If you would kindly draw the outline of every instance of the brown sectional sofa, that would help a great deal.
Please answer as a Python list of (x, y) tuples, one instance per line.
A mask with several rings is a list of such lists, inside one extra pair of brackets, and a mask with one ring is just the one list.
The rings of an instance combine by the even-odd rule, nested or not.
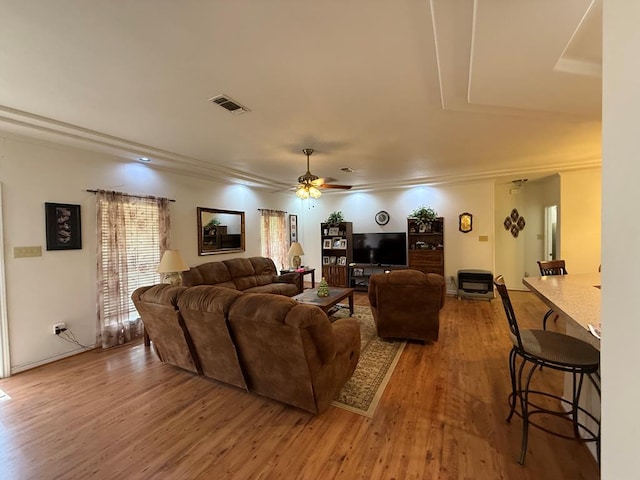
[(131, 296), (160, 359), (165, 362), (314, 413), (323, 412), (353, 373), (360, 356), (360, 330), (356, 319), (346, 318), (331, 323), (325, 313), (318, 307), (300, 304), (285, 296), (260, 293), (244, 293), (235, 289), (204, 285), (189, 287), (161, 284), (137, 289)]
[(215, 285), (252, 293), (269, 293), (285, 295), (290, 297), (302, 292), (303, 288), (301, 275), (295, 272), (278, 275), (274, 262), (270, 258), (260, 257), (251, 257), (249, 258), (236, 258), (215, 262), (209, 262), (191, 268), (182, 274), (184, 286), (209, 285)]

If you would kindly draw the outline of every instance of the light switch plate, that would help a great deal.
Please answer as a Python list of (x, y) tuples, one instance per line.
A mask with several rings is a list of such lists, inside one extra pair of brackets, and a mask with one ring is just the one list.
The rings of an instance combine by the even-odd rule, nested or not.
[(23, 246), (21, 247), (14, 247), (14, 258), (38, 257), (42, 256), (42, 246)]

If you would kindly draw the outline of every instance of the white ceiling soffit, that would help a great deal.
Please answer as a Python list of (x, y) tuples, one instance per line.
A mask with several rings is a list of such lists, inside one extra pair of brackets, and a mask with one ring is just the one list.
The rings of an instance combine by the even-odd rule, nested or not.
[[(592, 0), (570, 0), (562, 2), (562, 8), (554, 8), (555, 0), (517, 1), (471, 0), (430, 0), (440, 81), (442, 109), (543, 118), (563, 114), (576, 120), (599, 119), (601, 115), (601, 79), (593, 76), (601, 57), (601, 7)], [(591, 76), (583, 76), (588, 70)]]

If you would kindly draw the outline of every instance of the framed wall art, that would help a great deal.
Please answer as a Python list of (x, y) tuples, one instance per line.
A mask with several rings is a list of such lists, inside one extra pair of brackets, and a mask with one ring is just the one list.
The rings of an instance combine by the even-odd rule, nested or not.
[(291, 244), (298, 241), (297, 228), (297, 215), (291, 214), (289, 216), (290, 244)]
[(65, 250), (82, 249), (81, 218), (81, 210), (80, 205), (73, 204), (47, 203), (45, 205), (46, 243), (46, 247), (48, 251), (53, 250)]
[(468, 233), (472, 231), (473, 227), (472, 218), (473, 218), (472, 213), (464, 212), (459, 215), (459, 231), (464, 233)]

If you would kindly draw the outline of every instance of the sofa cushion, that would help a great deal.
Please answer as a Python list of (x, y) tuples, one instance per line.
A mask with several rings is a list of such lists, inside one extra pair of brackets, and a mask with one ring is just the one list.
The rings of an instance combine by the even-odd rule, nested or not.
[(247, 385), (239, 361), (237, 352), (228, 328), (227, 317), (231, 305), (242, 293), (232, 289), (215, 286), (203, 285), (189, 288), (178, 298), (178, 305), (186, 326), (192, 337), (194, 348), (200, 362), (203, 374), (208, 377), (234, 385), (247, 390)]
[(277, 272), (275, 268), (275, 265), (270, 258), (262, 257), (251, 257), (249, 259), (254, 269), (257, 286), (267, 285), (276, 281)]
[(184, 324), (182, 317), (177, 309), (177, 301), (181, 294), (185, 291), (187, 287), (162, 284), (152, 286), (142, 287), (135, 290), (132, 295), (132, 299), (145, 327), (145, 331), (152, 341), (158, 355), (162, 361), (196, 373), (200, 373), (200, 366), (196, 356), (191, 337)]
[(284, 283), (272, 283), (264, 285), (248, 288), (243, 292), (248, 293), (266, 293), (282, 295), (289, 297), (291, 297), (299, 293), (298, 287), (294, 284)]
[(231, 281), (231, 275), (225, 263), (223, 262), (209, 262), (191, 268), (182, 274), (183, 282), (182, 282), (184, 286), (206, 285), (215, 285), (224, 286), (230, 288), (236, 288), (235, 284)]
[(243, 291), (249, 288), (258, 286), (253, 266), (250, 260), (246, 258), (234, 258), (233, 259), (222, 261), (227, 267), (231, 276), (231, 280), (237, 289)]

